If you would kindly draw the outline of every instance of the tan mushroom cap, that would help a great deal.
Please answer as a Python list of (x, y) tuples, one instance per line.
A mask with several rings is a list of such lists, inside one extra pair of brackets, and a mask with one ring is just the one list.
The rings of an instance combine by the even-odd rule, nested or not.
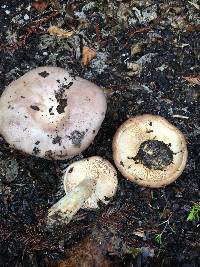
[[(146, 115), (137, 116), (129, 119), (122, 124), (117, 131), (113, 139), (113, 156), (115, 164), (124, 177), (142, 186), (156, 188), (165, 186), (173, 182), (180, 176), (184, 169), (187, 161), (187, 150), (186, 141), (184, 135), (174, 126), (165, 119), (159, 116), (151, 115), (146, 114)], [(141, 144), (148, 140), (154, 140), (161, 141), (169, 147), (173, 154), (173, 159), (171, 163), (160, 170), (146, 167), (143, 163), (134, 161), (135, 158), (140, 148)]]
[(113, 197), (116, 192), (118, 183), (116, 170), (110, 162), (98, 156), (94, 156), (73, 163), (67, 168), (64, 177), (64, 186), (66, 194), (70, 192), (83, 181), (90, 178), (95, 184), (93, 192), (91, 196), (84, 202), (83, 208), (89, 209), (93, 209), (98, 208), (98, 200), (106, 204), (109, 202), (109, 198)]

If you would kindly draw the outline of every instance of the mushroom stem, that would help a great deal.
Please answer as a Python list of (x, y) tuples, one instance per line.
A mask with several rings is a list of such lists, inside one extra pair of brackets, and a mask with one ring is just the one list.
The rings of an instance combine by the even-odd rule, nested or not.
[(63, 223), (69, 223), (72, 218), (78, 211), (83, 205), (86, 200), (91, 196), (94, 190), (95, 185), (95, 181), (92, 179), (88, 178), (88, 179), (83, 180), (80, 184), (75, 187), (74, 190), (69, 193), (68, 193), (50, 208), (48, 214), (48, 225), (50, 226), (54, 224), (55, 222), (56, 224)]

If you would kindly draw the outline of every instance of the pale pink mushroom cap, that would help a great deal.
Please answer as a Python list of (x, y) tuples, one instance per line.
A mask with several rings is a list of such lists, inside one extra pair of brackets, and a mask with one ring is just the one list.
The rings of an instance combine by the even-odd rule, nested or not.
[(39, 157), (51, 159), (66, 159), (78, 154), (84, 150), (90, 145), (97, 133), (105, 116), (106, 110), (106, 99), (102, 91), (99, 87), (92, 83), (79, 77), (72, 77), (66, 70), (56, 67), (40, 67), (30, 71), (6, 87), (0, 99), (0, 133), (11, 146), (22, 151)]

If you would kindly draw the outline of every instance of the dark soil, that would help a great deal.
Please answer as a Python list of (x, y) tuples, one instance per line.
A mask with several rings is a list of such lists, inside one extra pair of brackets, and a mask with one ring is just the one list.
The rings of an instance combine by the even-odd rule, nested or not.
[[(0, 93), (4, 90), (5, 86), (31, 69), (38, 66), (51, 65), (66, 68), (72, 73), (92, 81), (105, 89), (108, 101), (108, 108), (106, 118), (93, 144), (82, 154), (68, 161), (49, 161), (26, 155), (14, 150), (0, 138), (0, 266), (32, 267), (47, 266), (174, 266), (195, 267), (200, 266), (200, 225), (198, 220), (187, 221), (187, 216), (193, 204), (200, 202), (200, 151), (200, 94), (199, 79), (189, 79), (198, 76), (200, 71), (199, 60), (199, 13), (197, 1), (111, 1), (107, 0), (95, 1), (61, 1), (51, 0), (50, 3), (40, 0), (40, 10), (46, 5), (44, 12), (32, 7), (33, 0), (1, 0), (0, 5)], [(128, 181), (118, 173), (119, 183), (117, 194), (109, 204), (96, 211), (80, 210), (70, 224), (50, 232), (45, 226), (47, 211), (63, 194), (61, 178), (63, 170), (73, 161), (93, 155), (99, 155), (113, 162), (112, 155), (112, 138), (116, 130), (127, 118), (146, 113), (161, 115), (180, 129), (186, 137), (188, 144), (189, 156), (186, 169), (176, 182), (162, 189), (148, 189), (140, 187)], [(82, 51), (83, 45), (94, 49), (98, 56), (87, 66), (81, 66)], [(76, 32), (70, 37), (65, 38), (49, 35), (48, 30), (50, 25), (55, 25), (63, 29)], [(161, 244), (155, 237), (161, 234)]]
[(137, 163), (141, 163), (149, 169), (161, 170), (165, 167), (169, 165), (173, 162), (173, 152), (170, 150), (169, 145), (167, 145), (163, 142), (156, 140), (148, 140), (141, 143), (141, 144), (137, 154), (136, 157), (132, 158), (133, 157), (129, 158), (133, 160)]

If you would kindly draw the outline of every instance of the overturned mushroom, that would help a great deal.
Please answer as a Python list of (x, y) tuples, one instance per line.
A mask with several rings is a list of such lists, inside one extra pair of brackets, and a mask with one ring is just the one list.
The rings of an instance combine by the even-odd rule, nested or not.
[(117, 174), (115, 169), (110, 162), (98, 156), (94, 156), (89, 158), (81, 160), (71, 164), (66, 170), (64, 177), (64, 186), (66, 195), (55, 204), (51, 207), (48, 213), (48, 222), (49, 226), (56, 224), (68, 223), (77, 212), (80, 208), (93, 209), (98, 208), (98, 200), (106, 204), (110, 201), (108, 200), (115, 195), (117, 188), (118, 181), (117, 180)]
[(149, 115), (140, 115), (142, 116), (137, 116), (126, 121), (119, 127), (113, 139), (113, 156), (115, 164), (124, 177), (142, 186), (152, 187), (155, 188), (165, 186), (176, 180), (182, 173), (185, 167), (187, 159), (187, 150), (186, 141), (182, 133), (165, 119), (159, 116)]
[(90, 82), (79, 77), (72, 77), (66, 70), (56, 67), (40, 67), (30, 71), (6, 87), (0, 99), (0, 133), (11, 146), (26, 153), (49, 159), (65, 159), (78, 154), (88, 147), (93, 140), (97, 133), (105, 116), (106, 108), (106, 99), (101, 89)]

